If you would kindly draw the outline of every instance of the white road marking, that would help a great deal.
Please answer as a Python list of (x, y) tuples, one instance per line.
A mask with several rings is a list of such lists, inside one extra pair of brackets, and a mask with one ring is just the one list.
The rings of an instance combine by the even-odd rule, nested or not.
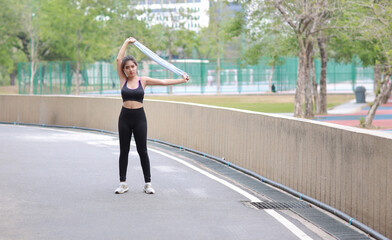
[[(207, 172), (187, 162), (176, 157), (163, 152), (158, 150), (149, 148), (149, 150), (172, 159), (198, 172), (224, 185), (237, 192), (247, 198), (252, 202), (261, 202), (261, 200), (236, 186)], [(278, 221), (301, 240), (312, 240), (312, 238), (310, 237), (296, 226), (277, 212), (271, 209), (267, 209), (266, 212), (273, 217)]]
[(303, 240), (312, 240), (312, 239), (296, 226), (281, 215), (275, 211), (271, 209), (266, 209), (265, 211), (273, 217), (282, 224), (299, 238)]
[(149, 150), (172, 159), (196, 171), (220, 183), (226, 186), (244, 196), (250, 200), (252, 202), (261, 202), (261, 200), (245, 191), (234, 185), (209, 173), (185, 161), (173, 156), (158, 150), (149, 148)]

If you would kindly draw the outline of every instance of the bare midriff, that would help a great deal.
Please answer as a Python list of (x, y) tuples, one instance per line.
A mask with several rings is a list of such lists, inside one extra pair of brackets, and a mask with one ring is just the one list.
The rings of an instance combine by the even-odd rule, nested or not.
[(123, 107), (130, 109), (136, 109), (141, 108), (143, 107), (143, 103), (136, 101), (126, 101), (124, 102), (123, 103)]

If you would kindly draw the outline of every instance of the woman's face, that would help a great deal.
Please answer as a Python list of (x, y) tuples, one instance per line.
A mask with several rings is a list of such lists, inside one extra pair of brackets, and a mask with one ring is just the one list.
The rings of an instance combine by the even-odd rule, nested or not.
[(129, 62), (128, 60), (124, 66), (124, 69), (123, 70), (125, 74), (129, 77), (132, 77), (136, 75), (137, 73), (137, 66), (133, 61), (129, 60)]

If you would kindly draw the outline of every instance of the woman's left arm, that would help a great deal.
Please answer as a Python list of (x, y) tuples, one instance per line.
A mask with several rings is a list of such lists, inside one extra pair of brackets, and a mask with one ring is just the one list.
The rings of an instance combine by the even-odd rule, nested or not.
[(146, 77), (145, 78), (146, 86), (151, 85), (164, 85), (162, 86), (173, 85), (178, 84), (185, 83), (189, 80), (189, 76), (185, 73), (182, 75), (182, 79), (157, 79)]

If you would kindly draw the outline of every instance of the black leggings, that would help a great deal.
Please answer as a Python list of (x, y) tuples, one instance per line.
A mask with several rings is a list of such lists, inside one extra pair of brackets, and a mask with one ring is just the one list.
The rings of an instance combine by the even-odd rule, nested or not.
[(147, 150), (147, 122), (144, 110), (143, 108), (134, 109), (130, 109), (122, 107), (118, 122), (119, 138), (120, 146), (119, 169), (120, 181), (126, 181), (126, 177), (128, 162), (128, 157), (130, 148), (130, 144), (132, 133), (133, 133), (136, 144), (137, 151), (139, 155), (144, 176), (144, 179), (146, 183), (151, 181), (150, 164), (148, 155)]

